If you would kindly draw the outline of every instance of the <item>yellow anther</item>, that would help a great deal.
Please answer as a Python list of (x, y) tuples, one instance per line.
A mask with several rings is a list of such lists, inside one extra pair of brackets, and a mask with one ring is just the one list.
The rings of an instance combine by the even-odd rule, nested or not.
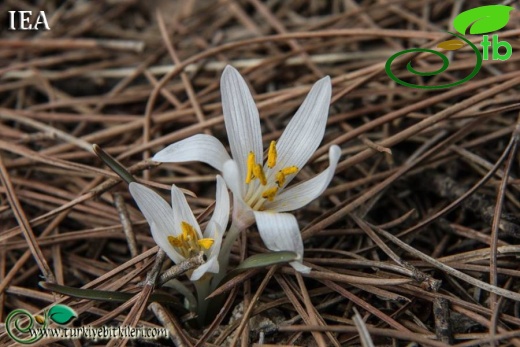
[(268, 156), (267, 163), (268, 168), (272, 168), (276, 165), (277, 155), (276, 145), (276, 141), (271, 141), (268, 152)]
[(197, 241), (197, 244), (201, 247), (207, 250), (213, 245), (214, 241), (214, 239), (210, 238), (205, 238)]
[(181, 224), (182, 236), (184, 241), (196, 240), (197, 239), (197, 235), (195, 230), (193, 226), (188, 223), (184, 221), (182, 221)]
[(278, 187), (275, 186), (275, 187), (270, 188), (266, 190), (262, 193), (262, 197), (265, 199), (267, 199), (272, 202), (278, 190)]
[(286, 180), (286, 176), (289, 175), (294, 174), (298, 172), (298, 168), (295, 166), (288, 166), (290, 167), (282, 168), (284, 169), (278, 171), (275, 176), (276, 178), (276, 182), (278, 186), (278, 187), (282, 187), (284, 184)]
[(247, 171), (245, 181), (246, 184), (249, 184), (254, 177), (254, 168), (256, 163), (255, 162), (255, 155), (253, 152), (249, 152), (249, 154), (247, 160)]
[(213, 246), (214, 242), (214, 238), (207, 238), (199, 239), (199, 235), (194, 227), (186, 221), (181, 221), (181, 233), (177, 236), (168, 236), (168, 241), (172, 247), (176, 248), (179, 253), (186, 258), (194, 255), (194, 253), (199, 252), (203, 249), (207, 250)]
[(267, 182), (265, 174), (263, 170), (263, 168), (260, 164), (256, 164), (253, 168), (253, 173), (255, 177), (259, 179), (261, 184), (265, 186)]
[(276, 178), (276, 182), (279, 188), (280, 187), (284, 185), (286, 177), (284, 173), (283, 174), (282, 170), (281, 170), (277, 172), (275, 176)]
[(295, 166), (288, 166), (290, 167), (283, 168), (281, 171), (283, 174), (287, 176), (287, 175), (294, 174), (298, 172), (298, 168)]
[(181, 247), (183, 243), (181, 239), (180, 240), (181, 236), (177, 237), (173, 236), (168, 236), (168, 240), (171, 246), (172, 245), (174, 247)]

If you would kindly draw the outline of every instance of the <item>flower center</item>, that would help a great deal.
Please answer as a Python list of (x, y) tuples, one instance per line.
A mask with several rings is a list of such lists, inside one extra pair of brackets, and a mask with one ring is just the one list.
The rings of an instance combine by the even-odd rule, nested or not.
[(187, 258), (194, 256), (198, 254), (204, 250), (208, 250), (212, 246), (214, 242), (214, 238), (201, 238), (200, 240), (194, 227), (188, 223), (182, 220), (181, 225), (182, 233), (178, 236), (168, 236), (168, 240), (171, 246), (175, 248), (181, 255)]
[[(276, 141), (271, 141), (268, 151), (267, 163), (267, 176), (262, 163), (256, 163), (255, 153), (250, 152), (247, 159), (247, 169), (245, 183), (249, 185), (257, 178), (261, 186), (255, 185), (256, 189), (252, 192), (249, 188), (245, 200), (254, 210), (262, 210), (263, 205), (266, 200), (273, 201), (278, 193), (283, 187), (286, 181), (287, 176), (295, 174), (299, 171), (296, 166), (289, 166), (281, 169), (273, 175), (270, 175), (270, 170), (276, 166), (277, 156)], [(272, 181), (274, 176), (274, 183)]]

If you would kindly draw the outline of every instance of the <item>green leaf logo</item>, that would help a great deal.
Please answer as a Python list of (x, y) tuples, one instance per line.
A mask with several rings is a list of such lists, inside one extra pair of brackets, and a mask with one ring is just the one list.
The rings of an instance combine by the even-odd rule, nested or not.
[(58, 324), (63, 325), (67, 324), (75, 318), (77, 317), (77, 315), (74, 310), (69, 307), (65, 305), (63, 305), (57, 304), (49, 309), (48, 315), (51, 320)]
[(35, 319), (38, 324), (43, 325), (45, 322), (45, 317), (41, 315), (35, 315), (34, 317)]
[(450, 40), (442, 42), (437, 45), (437, 49), (438, 48), (450, 51), (458, 50), (464, 46), (464, 42), (460, 40), (454, 39), (452, 40)]
[(460, 33), (464, 35), (466, 34), (466, 30), (470, 27), (469, 34), (484, 34), (498, 30), (506, 26), (509, 20), (509, 13), (514, 7), (502, 5), (488, 5), (471, 9), (460, 13), (455, 19), (453, 23), (455, 29)]

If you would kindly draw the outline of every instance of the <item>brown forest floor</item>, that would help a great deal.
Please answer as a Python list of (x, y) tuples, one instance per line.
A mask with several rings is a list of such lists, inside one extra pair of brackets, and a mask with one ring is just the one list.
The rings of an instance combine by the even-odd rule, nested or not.
[[(375, 345), (479, 345), (495, 339), (497, 346), (520, 345), (519, 260), (520, 250), (520, 156), (515, 146), (519, 136), (520, 11), (513, 11), (508, 26), (500, 31), (500, 39), (511, 43), (514, 55), (507, 61), (488, 60), (474, 79), (451, 89), (432, 90), (408, 88), (394, 83), (385, 72), (384, 63), (393, 53), (412, 47), (432, 47), (451, 36), (445, 33), (456, 14), (484, 4), (488, 1), (367, 0), (293, 1), (227, 0), (218, 1), (116, 0), (93, 1), (23, 0), (0, 3), (1, 24), (8, 23), (8, 10), (45, 10), (51, 31), (11, 31), (1, 28), (0, 55), (0, 279), (1, 321), (16, 307), (37, 313), (59, 300), (79, 313), (76, 325), (142, 325), (168, 328), (174, 338), (155, 342), (112, 340), (112, 345), (227, 345), (234, 337), (237, 345), (248, 346), (257, 343), (306, 346), (365, 345), (358, 330), (364, 325)], [(204, 212), (214, 199), (215, 170), (201, 163), (156, 165), (148, 159), (166, 145), (201, 132), (212, 134), (226, 142), (218, 80), (226, 63), (238, 68), (252, 87), (261, 116), (265, 144), (278, 137), (311, 86), (320, 76), (332, 76), (333, 96), (325, 137), (318, 151), (298, 177), (304, 180), (327, 167), (327, 149), (333, 142), (343, 148), (337, 174), (324, 194), (296, 213), (305, 243), (305, 261), (315, 269), (303, 278), (287, 266), (249, 271), (233, 281), (223, 311), (205, 332), (187, 323), (187, 315), (165, 304), (146, 304), (146, 292), (140, 284), (153, 266), (157, 248), (125, 185), (91, 152), (93, 142), (117, 158), (138, 177), (167, 195), (172, 182), (197, 194), (188, 200), (197, 215)], [(398, 61), (393, 65), (397, 75), (413, 83), (432, 85), (456, 81), (468, 75), (476, 64), (474, 54), (468, 46), (454, 53), (449, 70), (437, 77), (422, 78), (409, 74)], [(141, 293), (125, 304), (75, 298), (46, 291), (37, 285), (42, 280), (74, 287)], [(237, 243), (231, 263), (265, 250), (254, 226)], [(40, 340), (39, 345), (71, 346), (104, 345), (109, 342)], [(416, 61), (424, 72), (439, 68), (439, 58), (425, 54)], [(1, 326), (0, 346), (13, 344)], [(355, 309), (365, 324), (354, 325)], [(468, 36), (477, 44), (480, 36)]]

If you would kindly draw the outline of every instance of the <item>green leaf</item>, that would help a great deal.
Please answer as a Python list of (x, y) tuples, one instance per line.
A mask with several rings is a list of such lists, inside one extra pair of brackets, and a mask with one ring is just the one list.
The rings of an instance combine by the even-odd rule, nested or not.
[(278, 264), (286, 263), (294, 261), (299, 257), (295, 252), (287, 251), (279, 251), (277, 252), (273, 252), (257, 254), (250, 257), (246, 259), (236, 268), (233, 271), (250, 269), (255, 268), (265, 267)]
[(125, 167), (109, 154), (102, 149), (101, 147), (96, 144), (93, 144), (93, 150), (96, 155), (108, 166), (125, 181), (129, 184), (136, 181), (130, 172), (127, 171)]
[(50, 308), (48, 314), (49, 318), (56, 323), (62, 325), (64, 325), (68, 323), (78, 316), (77, 315), (74, 310), (69, 307), (65, 305), (57, 304)]
[(514, 7), (502, 5), (488, 5), (486, 6), (482, 6), (465, 11), (459, 14), (453, 21), (454, 28), (459, 32), (464, 35), (466, 34), (466, 30), (471, 26), (469, 34), (484, 34), (498, 30), (506, 26), (509, 20), (509, 13)]
[[(39, 282), (39, 286), (47, 290), (66, 295), (77, 298), (102, 301), (111, 302), (125, 302), (131, 299), (136, 295), (135, 293), (119, 292), (77, 288), (55, 284), (56, 283)], [(165, 293), (155, 292), (150, 295), (148, 302), (154, 302), (154, 301), (165, 304), (169, 304), (173, 306), (178, 310), (184, 311), (183, 306), (179, 304), (177, 299), (171, 295)]]

